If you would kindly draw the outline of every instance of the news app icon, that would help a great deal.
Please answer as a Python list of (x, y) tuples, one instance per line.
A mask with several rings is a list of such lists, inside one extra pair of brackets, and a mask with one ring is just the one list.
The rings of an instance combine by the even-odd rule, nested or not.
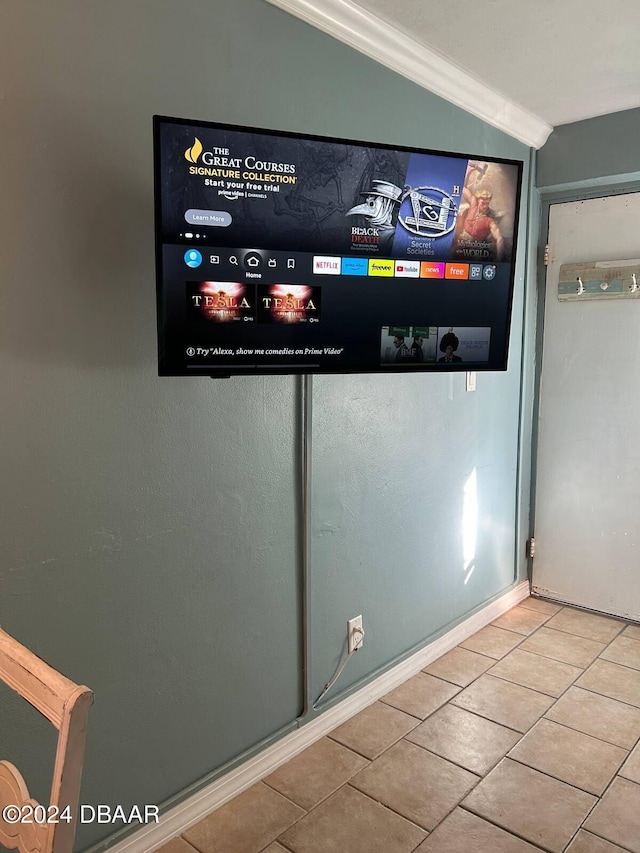
[(186, 265), (192, 268), (195, 268), (200, 266), (202, 262), (202, 255), (198, 250), (190, 249), (185, 252), (184, 259)]

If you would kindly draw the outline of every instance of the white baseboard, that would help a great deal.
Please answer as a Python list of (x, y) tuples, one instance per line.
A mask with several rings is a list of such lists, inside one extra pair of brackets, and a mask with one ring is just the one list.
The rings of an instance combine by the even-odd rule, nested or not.
[(160, 816), (159, 823), (149, 824), (108, 848), (109, 853), (150, 853), (191, 827), (215, 810), (262, 779), (338, 726), (377, 700), (529, 596), (529, 582), (524, 581), (488, 605), (424, 648), (414, 654), (335, 706), (223, 776)]

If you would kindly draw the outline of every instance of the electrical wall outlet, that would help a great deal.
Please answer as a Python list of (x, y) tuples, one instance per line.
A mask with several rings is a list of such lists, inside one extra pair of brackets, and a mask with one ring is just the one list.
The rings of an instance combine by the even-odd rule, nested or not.
[(362, 615), (361, 615), (347, 621), (347, 625), (348, 653), (362, 648), (364, 636), (363, 631)]

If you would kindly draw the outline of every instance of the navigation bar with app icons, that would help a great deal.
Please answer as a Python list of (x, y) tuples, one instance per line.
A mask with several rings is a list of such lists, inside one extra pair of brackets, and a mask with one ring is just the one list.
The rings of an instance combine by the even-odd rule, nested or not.
[(185, 265), (192, 269), (201, 268), (211, 274), (235, 274), (243, 279), (279, 279), (292, 281), (302, 275), (384, 278), (425, 279), (442, 279), (448, 281), (491, 281), (496, 278), (498, 270), (496, 263), (480, 263), (451, 261), (447, 262), (401, 259), (312, 255), (305, 253), (238, 248), (206, 248), (182, 248)]
[(318, 275), (332, 275), (382, 277), (443, 279), (471, 281), (492, 280), (496, 277), (497, 268), (495, 264), (456, 262), (440, 262), (370, 258), (313, 256), (313, 274)]

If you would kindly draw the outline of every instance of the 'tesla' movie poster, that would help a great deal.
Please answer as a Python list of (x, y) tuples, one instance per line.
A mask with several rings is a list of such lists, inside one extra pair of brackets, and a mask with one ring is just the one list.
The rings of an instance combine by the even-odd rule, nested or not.
[(317, 286), (278, 284), (258, 285), (258, 321), (264, 323), (316, 323), (320, 321), (320, 309), (321, 289)]
[(248, 319), (253, 320), (255, 313), (254, 288), (237, 282), (202, 281), (204, 282), (187, 282), (187, 316), (194, 320), (205, 320), (217, 322), (241, 322)]
[(219, 128), (167, 124), (162, 127), (163, 239), (169, 243), (191, 228), (206, 230), (208, 241), (231, 247), (264, 246), (279, 250), (432, 260), (511, 261), (517, 191), (518, 168), (516, 164), (475, 161), (462, 157), (417, 153)]

